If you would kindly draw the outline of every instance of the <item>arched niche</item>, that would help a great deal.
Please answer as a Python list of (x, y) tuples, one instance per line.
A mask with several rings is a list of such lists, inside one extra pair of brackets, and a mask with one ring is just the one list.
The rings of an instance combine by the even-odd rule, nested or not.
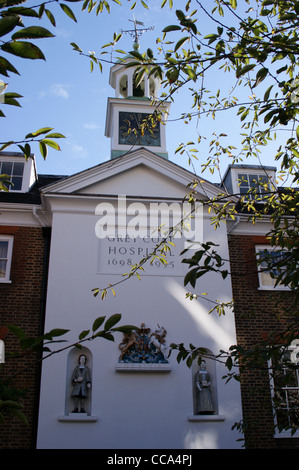
[(122, 75), (119, 82), (119, 93), (123, 98), (127, 98), (128, 94), (128, 77), (125, 73), (125, 75)]
[[(72, 397), (72, 392), (74, 386), (72, 380), (73, 374), (76, 367), (79, 363), (79, 358), (81, 355), (85, 355), (87, 360), (86, 365), (89, 369), (91, 381), (92, 383), (92, 352), (87, 348), (83, 347), (79, 349), (75, 348), (71, 349), (68, 354), (67, 360), (66, 381), (65, 411), (65, 415), (71, 414), (74, 409), (74, 400)], [(88, 395), (84, 403), (84, 408), (87, 415), (91, 415), (92, 403), (92, 386), (88, 391)]]
[(136, 79), (138, 74), (137, 70), (134, 74), (133, 79), (133, 97), (144, 97), (145, 95), (145, 81), (143, 77), (142, 81), (137, 85), (136, 84)]
[(157, 88), (155, 79), (151, 76), (149, 79), (149, 93), (152, 98), (155, 98), (157, 94)]
[[(193, 415), (218, 415), (219, 411), (218, 402), (217, 383), (216, 376), (216, 364), (212, 351), (206, 350), (205, 356), (202, 356), (201, 361), (205, 363), (205, 369), (208, 374), (208, 377), (210, 384), (206, 392), (208, 396), (203, 400), (208, 402), (211, 398), (212, 405), (212, 409), (201, 410), (200, 407), (200, 392), (197, 385), (198, 377), (198, 373), (203, 366), (196, 361), (194, 361), (192, 365), (192, 380), (193, 402)], [(210, 395), (209, 397), (208, 392)]]

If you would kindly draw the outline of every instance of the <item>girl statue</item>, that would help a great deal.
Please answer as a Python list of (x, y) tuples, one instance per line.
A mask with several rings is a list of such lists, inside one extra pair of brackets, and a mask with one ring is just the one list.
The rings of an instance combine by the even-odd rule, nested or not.
[(214, 409), (211, 396), (210, 387), (211, 383), (210, 382), (210, 378), (209, 374), (206, 369), (206, 364), (204, 360), (200, 363), (200, 368), (196, 374), (195, 379), (195, 384), (198, 391), (198, 414), (214, 414)]

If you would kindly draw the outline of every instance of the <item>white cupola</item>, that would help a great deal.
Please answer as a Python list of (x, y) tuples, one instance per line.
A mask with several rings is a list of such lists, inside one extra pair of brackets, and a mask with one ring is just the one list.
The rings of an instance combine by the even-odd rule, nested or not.
[[(115, 91), (115, 98), (108, 98), (106, 120), (105, 136), (111, 138), (111, 159), (115, 158), (124, 154), (142, 147), (147, 148), (153, 152), (165, 158), (169, 158), (166, 149), (165, 125), (171, 103), (159, 100), (159, 92), (161, 85), (161, 80), (153, 75), (149, 77), (145, 74), (140, 84), (136, 85), (136, 77), (139, 72), (138, 66), (126, 67), (127, 64), (135, 60), (134, 56), (129, 54), (124, 59), (120, 60), (112, 66), (110, 72), (109, 83)], [(151, 121), (150, 116), (159, 112), (159, 119), (154, 126), (150, 125), (141, 132), (142, 125), (147, 121)], [(139, 47), (139, 45), (136, 41), (133, 46), (136, 51)]]

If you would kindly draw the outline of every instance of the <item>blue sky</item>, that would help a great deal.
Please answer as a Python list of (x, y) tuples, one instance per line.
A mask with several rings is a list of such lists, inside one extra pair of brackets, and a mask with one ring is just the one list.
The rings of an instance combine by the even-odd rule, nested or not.
[[(65, 135), (67, 139), (59, 140), (61, 152), (50, 150), (46, 162), (42, 159), (37, 148), (32, 147), (36, 155), (38, 172), (45, 174), (73, 174), (103, 162), (110, 158), (110, 140), (104, 136), (107, 98), (115, 94), (108, 82), (110, 64), (104, 65), (102, 73), (96, 68), (91, 74), (89, 60), (74, 51), (70, 43), (75, 42), (85, 51), (95, 51), (96, 56), (100, 53), (102, 45), (111, 41), (113, 33), (132, 28), (133, 13), (147, 27), (154, 26), (154, 30), (146, 33), (141, 38), (141, 52), (149, 47), (155, 49), (156, 36), (161, 36), (161, 30), (166, 26), (174, 23), (175, 9), (182, 8), (183, 3), (175, 0), (173, 12), (167, 6), (161, 11), (160, 6), (161, 0), (150, 0), (151, 8), (147, 10), (141, 6), (131, 11), (130, 7), (133, 2), (123, 1), (122, 8), (111, 2), (111, 13), (104, 12), (96, 16), (95, 12), (81, 12), (81, 4), (69, 3), (77, 18), (77, 23), (68, 18), (54, 2), (49, 7), (57, 20), (55, 29), (46, 18), (39, 23), (53, 32), (55, 38), (39, 40), (35, 42), (45, 54), (47, 60), (22, 60), (10, 56), (10, 60), (20, 70), (21, 76), (12, 76), (8, 79), (9, 85), (7, 91), (16, 91), (25, 97), (20, 100), (22, 108), (8, 106), (2, 107), (7, 117), (1, 119), (0, 141), (23, 139), (26, 134), (42, 127), (49, 126)], [(167, 144), (170, 161), (190, 169), (186, 156), (175, 155), (175, 150), (182, 141), (197, 141), (197, 128), (210, 136), (216, 130), (227, 134), (227, 144), (236, 142), (238, 138), (238, 121), (221, 115), (217, 122), (203, 118), (198, 122), (186, 125), (175, 120), (181, 113), (191, 108), (192, 98), (184, 93), (176, 96), (172, 105), (167, 130)], [(209, 152), (209, 138), (199, 146), (198, 159), (194, 167), (198, 173)], [(125, 33), (117, 47), (127, 51), (132, 49), (132, 37)], [(211, 91), (216, 91), (222, 83), (222, 79), (219, 74), (210, 76)], [(200, 26), (200, 17), (198, 25), (204, 34), (214, 31), (215, 25), (211, 31), (206, 21)], [(205, 172), (204, 177), (215, 182), (219, 181), (219, 174), (211, 175)], [(267, 149), (266, 163), (273, 165), (273, 158)], [(230, 161), (224, 159), (221, 166), (223, 172)], [(32, 25), (32, 19), (24, 19), (25, 26)], [(105, 58), (110, 59), (109, 52)], [(11, 146), (8, 150), (17, 149)], [(253, 161), (247, 163), (259, 163)]]

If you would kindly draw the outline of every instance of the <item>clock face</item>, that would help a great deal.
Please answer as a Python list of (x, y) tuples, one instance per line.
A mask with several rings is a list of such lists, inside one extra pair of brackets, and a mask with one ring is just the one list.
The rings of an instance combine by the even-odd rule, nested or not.
[(160, 134), (160, 124), (158, 121), (153, 128), (150, 119), (147, 122), (147, 118), (151, 115), (146, 113), (128, 112), (119, 112), (119, 144), (131, 145), (154, 146), (158, 147), (161, 145)]

